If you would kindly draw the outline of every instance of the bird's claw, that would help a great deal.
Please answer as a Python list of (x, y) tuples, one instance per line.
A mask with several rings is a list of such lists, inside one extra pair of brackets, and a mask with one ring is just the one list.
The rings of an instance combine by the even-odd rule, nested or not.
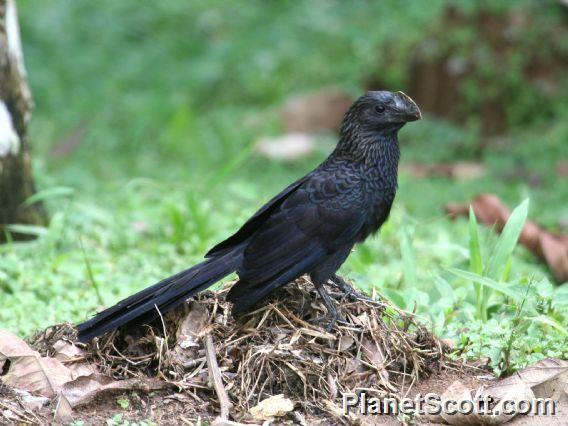
[(337, 321), (340, 317), (336, 307), (333, 301), (321, 283), (315, 285), (316, 289), (318, 292), (327, 310), (327, 315), (323, 318), (329, 320), (329, 324), (324, 328), (329, 332), (333, 327)]
[[(347, 322), (344, 318), (339, 315), (335, 316), (331, 315), (320, 316), (312, 319), (309, 322), (315, 325), (317, 325), (324, 329), (326, 332), (330, 332), (332, 330), (336, 323), (340, 323), (347, 324)], [(328, 322), (324, 327), (324, 323)]]
[(357, 291), (342, 278), (337, 275), (331, 278), (331, 282), (336, 285), (339, 289), (345, 293), (343, 297), (348, 297), (356, 301), (378, 302), (377, 301), (367, 296), (362, 294)]

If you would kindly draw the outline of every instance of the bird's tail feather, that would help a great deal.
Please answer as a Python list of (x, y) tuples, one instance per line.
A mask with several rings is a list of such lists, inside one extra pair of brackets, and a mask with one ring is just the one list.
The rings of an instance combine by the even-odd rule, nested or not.
[(85, 342), (130, 322), (145, 323), (152, 321), (160, 315), (180, 305), (188, 298), (209, 287), (218, 281), (236, 270), (241, 260), (242, 250), (236, 248), (206, 260), (186, 270), (180, 272), (157, 283), (121, 301), (115, 305), (99, 313), (87, 321), (77, 326), (79, 340)]

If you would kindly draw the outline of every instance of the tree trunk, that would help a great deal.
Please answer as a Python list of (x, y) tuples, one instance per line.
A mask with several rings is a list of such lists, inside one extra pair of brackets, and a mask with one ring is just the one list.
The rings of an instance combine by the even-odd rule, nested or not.
[[(7, 234), (1, 230), (5, 225), (14, 224), (23, 224), (42, 225), (46, 223), (47, 217), (41, 202), (26, 207), (21, 204), (33, 194), (35, 190), (32, 174), (31, 160), (27, 138), (27, 126), (30, 119), (33, 104), (24, 66), (16, 8), (14, 0), (0, 0), (0, 242), (4, 240)], [(12, 234), (16, 237), (26, 238), (24, 235)]]

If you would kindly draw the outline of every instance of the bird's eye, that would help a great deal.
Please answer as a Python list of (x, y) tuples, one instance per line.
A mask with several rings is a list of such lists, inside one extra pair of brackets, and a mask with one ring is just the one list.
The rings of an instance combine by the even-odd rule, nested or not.
[(379, 114), (384, 112), (385, 110), (385, 109), (384, 105), (378, 105), (374, 106), (374, 108), (375, 112), (379, 113)]

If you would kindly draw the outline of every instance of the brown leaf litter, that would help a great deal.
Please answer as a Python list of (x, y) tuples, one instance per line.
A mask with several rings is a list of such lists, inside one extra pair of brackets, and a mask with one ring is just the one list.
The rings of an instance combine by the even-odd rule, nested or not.
[[(213, 418), (221, 411), (222, 417), (242, 421), (258, 421), (262, 416), (296, 419), (315, 416), (335, 422), (344, 422), (338, 415), (341, 393), (366, 389), (375, 396), (398, 395), (421, 378), (439, 370), (445, 365), (444, 346), (410, 315), (399, 310), (388, 303), (345, 300), (339, 291), (331, 291), (332, 297), (339, 303), (344, 322), (336, 324), (329, 333), (312, 321), (327, 313), (312, 285), (304, 278), (278, 291), (257, 310), (236, 320), (230, 316), (230, 304), (224, 301), (226, 290), (216, 293), (206, 292), (150, 326), (125, 327), (85, 345), (77, 342), (74, 327), (64, 324), (51, 327), (33, 336), (28, 347), (7, 354), (8, 365), (0, 379), (20, 374), (15, 356), (28, 355), (41, 365), (51, 361), (62, 367), (62, 372), (48, 367), (44, 382), (52, 380), (52, 373), (63, 378), (56, 385), (30, 389), (51, 398), (48, 408), (55, 408), (61, 422), (94, 406), (112, 392), (136, 390), (146, 392), (167, 387), (169, 400), (183, 400), (184, 414), (188, 419)], [(22, 422), (41, 415), (46, 422), (53, 419), (45, 407), (43, 411), (24, 410), (19, 414)], [(27, 388), (29, 384), (10, 380), (9, 384)], [(43, 390), (52, 386), (50, 393)]]
[[(532, 221), (527, 220), (521, 233), (519, 241), (536, 256), (547, 264), (554, 276), (557, 282), (562, 283), (568, 281), (568, 235), (552, 232)], [(477, 219), (483, 224), (491, 226), (495, 225), (498, 232), (502, 231), (510, 215), (510, 209), (494, 194), (481, 194), (474, 199), (471, 204)], [(447, 204), (444, 209), (451, 217), (464, 216), (469, 216), (469, 204)]]
[[(560, 401), (566, 401), (568, 362), (548, 358), (508, 378), (482, 385), (488, 373), (459, 367), (443, 354), (449, 349), (409, 315), (386, 302), (351, 301), (335, 290), (331, 294), (338, 304), (344, 320), (327, 333), (313, 322), (327, 312), (307, 279), (301, 279), (275, 293), (262, 307), (236, 320), (230, 316), (230, 304), (224, 301), (226, 290), (204, 293), (149, 326), (125, 327), (85, 345), (77, 342), (75, 329), (67, 324), (53, 326), (37, 334), (27, 343), (7, 332), (0, 333), (0, 423), (33, 424), (68, 423), (72, 418), (88, 425), (105, 423), (116, 414), (123, 414), (131, 421), (150, 420), (159, 424), (200, 424), (207, 421), (217, 425), (259, 424), (269, 422), (292, 424), (397, 424), (394, 417), (371, 418), (354, 414), (344, 415), (341, 406), (341, 394), (365, 391), (371, 397), (400, 397), (436, 391), (443, 399), (469, 399), (474, 393), (485, 392), (498, 400), (505, 398), (552, 397)], [(429, 421), (454, 424), (479, 424), (480, 418), (469, 416), (425, 416), (414, 419), (419, 425)], [(117, 394), (129, 400), (130, 412), (117, 407)], [(488, 419), (494, 424), (511, 420), (513, 416)], [(525, 418), (516, 416), (513, 423)]]
[[(419, 416), (420, 420), (442, 424), (446, 423), (459, 426), (466, 425), (495, 425), (508, 422), (516, 426), (534, 424), (550, 425), (565, 424), (568, 398), (568, 361), (549, 358), (542, 360), (515, 373), (509, 377), (493, 381), (486, 384), (478, 382), (466, 385), (459, 379), (452, 381), (441, 394), (441, 401), (476, 401), (478, 396), (482, 401), (487, 401), (492, 410), (492, 414), (483, 411), (487, 406), (475, 404), (472, 412), (466, 415), (459, 413), (451, 415), (447, 413)], [(513, 400), (521, 410), (525, 402), (535, 400), (535, 398), (549, 399), (555, 402), (556, 413), (545, 412), (544, 404), (537, 408), (539, 414), (519, 416), (517, 410), (509, 414), (504, 409), (506, 400), (508, 405)], [(422, 390), (422, 394), (433, 391), (430, 386)]]

